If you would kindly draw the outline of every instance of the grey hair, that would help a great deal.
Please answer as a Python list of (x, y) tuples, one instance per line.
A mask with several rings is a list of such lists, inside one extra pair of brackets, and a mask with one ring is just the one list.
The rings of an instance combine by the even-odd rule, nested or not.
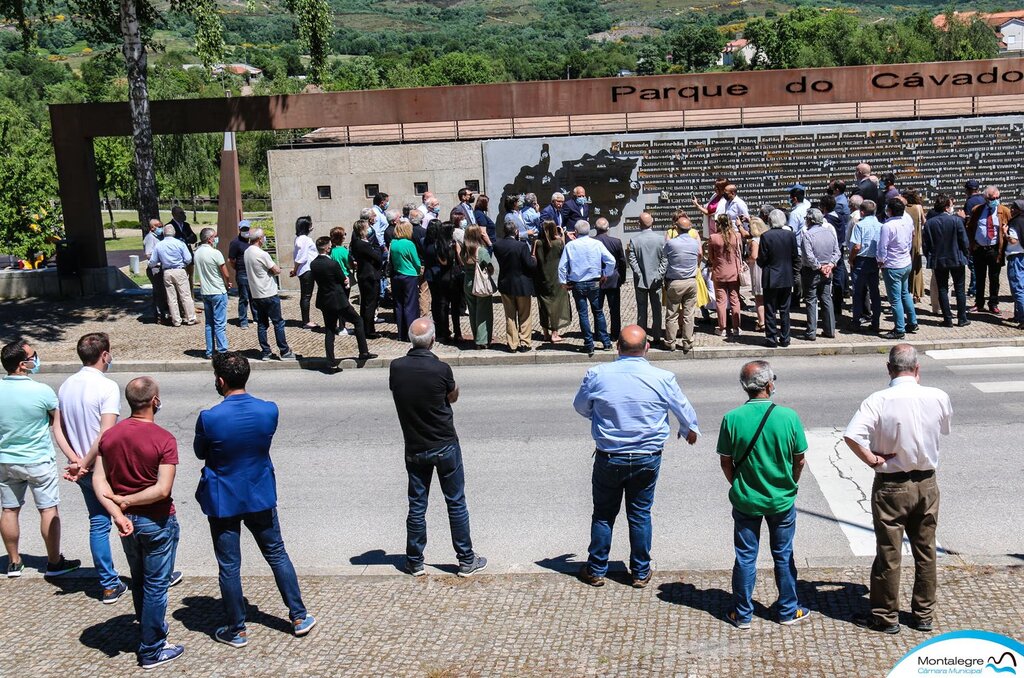
[(610, 225), (607, 219), (603, 217), (599, 217), (596, 221), (594, 225), (595, 229), (598, 233), (604, 233), (609, 231)]
[(588, 236), (590, 232), (590, 223), (584, 220), (578, 220), (575, 225), (575, 230), (578, 236)]
[(990, 185), (985, 188), (984, 195), (987, 199), (992, 192), (997, 192), (1000, 190), (994, 185)]
[(429, 324), (427, 331), (421, 334), (415, 334), (410, 325), (409, 336), (410, 342), (414, 348), (429, 348), (433, 343), (435, 336), (435, 327), (433, 321), (428, 319)]
[(918, 358), (916, 349), (912, 345), (903, 343), (896, 345), (890, 350), (888, 364), (892, 372), (898, 374), (912, 372), (918, 367)]
[(360, 219), (365, 220), (372, 223), (375, 218), (375, 211), (371, 208), (367, 207), (360, 210)]
[(869, 200), (864, 200), (861, 204), (861, 211), (866, 215), (872, 215), (876, 214), (877, 210), (877, 205), (875, 201)]
[(551, 199), (552, 202), (556, 200), (556, 199), (560, 199), (564, 200), (565, 198), (564, 194), (560, 192), (556, 192), (552, 194)]
[(253, 243), (257, 242), (262, 239), (264, 235), (264, 231), (259, 228), (251, 229), (249, 235), (249, 242)]
[(776, 209), (774, 205), (768, 204), (762, 204), (759, 209), (759, 215), (763, 220), (768, 221), (770, 215), (772, 211)]
[(824, 217), (820, 209), (816, 208), (812, 208), (807, 211), (806, 217), (806, 222), (812, 224), (818, 225), (824, 223)]
[(851, 209), (860, 209), (864, 201), (864, 197), (858, 194), (850, 197), (849, 202)]
[(536, 194), (532, 193), (526, 193), (523, 198), (524, 203), (531, 206), (537, 203), (537, 198)]
[(148, 221), (150, 229), (154, 226), (159, 226), (161, 230), (165, 227), (163, 225), (160, 220), (161, 219), (155, 218), (153, 218)]
[(386, 211), (385, 216), (388, 223), (396, 223), (402, 216), (402, 211), (395, 209), (390, 209)]
[(175, 237), (175, 229), (173, 225), (167, 225), (163, 227), (163, 233), (165, 237)]
[(768, 384), (774, 380), (774, 373), (768, 361), (758, 360), (747, 362), (741, 369), (740, 378), (741, 386), (746, 393), (752, 397), (766, 390)]
[(215, 229), (207, 227), (200, 230), (199, 239), (200, 243), (205, 243), (213, 237), (216, 233)]
[(424, 217), (418, 209), (414, 209), (410, 211), (408, 219), (415, 226), (421, 225)]
[(768, 218), (769, 224), (771, 228), (783, 228), (787, 223), (786, 213), (779, 209), (775, 209), (769, 213)]
[(503, 229), (505, 237), (516, 236), (519, 232), (519, 226), (511, 215), (506, 215), (503, 225)]

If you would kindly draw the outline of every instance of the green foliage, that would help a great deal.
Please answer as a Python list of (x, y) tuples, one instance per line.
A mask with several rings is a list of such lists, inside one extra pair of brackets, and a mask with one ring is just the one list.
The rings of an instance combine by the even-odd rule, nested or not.
[(108, 198), (117, 196), (134, 197), (135, 185), (132, 148), (130, 139), (125, 137), (96, 138), (93, 143), (98, 187), (101, 195)]
[(716, 63), (726, 42), (725, 38), (716, 27), (708, 23), (689, 23), (675, 30), (671, 35), (670, 40), (674, 71), (691, 72), (703, 71)]
[(166, 194), (191, 200), (198, 196), (216, 193), (219, 174), (218, 158), (222, 143), (222, 134), (190, 134), (188, 135), (169, 135), (154, 137), (154, 144), (156, 153), (158, 182)]
[(432, 86), (474, 84), (500, 82), (508, 79), (508, 75), (502, 63), (485, 54), (477, 53), (449, 52), (436, 59), (422, 68), (422, 73), (425, 84)]
[(329, 51), (330, 36), (333, 29), (330, 16), (330, 8), (326, 0), (285, 0), (286, 7), (296, 18), (298, 36), (311, 60), (308, 76), (311, 82), (318, 84), (324, 82)]

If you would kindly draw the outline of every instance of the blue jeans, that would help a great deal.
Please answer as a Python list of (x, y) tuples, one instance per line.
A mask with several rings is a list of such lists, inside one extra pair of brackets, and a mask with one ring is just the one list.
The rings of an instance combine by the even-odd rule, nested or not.
[(241, 527), (243, 523), (253, 536), (264, 558), (271, 568), (279, 591), (285, 604), (288, 608), (290, 621), (305, 619), (306, 615), (295, 570), (285, 548), (279, 525), (277, 510), (273, 508), (260, 512), (220, 518), (209, 517), (210, 528), (219, 570), (219, 583), (228, 627), (234, 634), (245, 630), (245, 605), (240, 574), (241, 560), (240, 539)]
[(228, 342), (226, 332), (228, 296), (226, 294), (203, 295), (205, 322), (206, 356), (211, 357), (214, 351), (214, 340), (216, 340), (216, 353), (222, 353), (228, 351)]
[(881, 297), (878, 286), (879, 282), (879, 271), (877, 261), (873, 256), (863, 256), (856, 259), (853, 271), (854, 290), (853, 295), (853, 319), (856, 324), (861, 324), (866, 313), (866, 304), (870, 297), (871, 311), (871, 327), (878, 327), (881, 314)]
[(905, 333), (906, 323), (917, 325), (916, 311), (909, 288), (909, 281), (911, 266), (896, 269), (886, 268), (882, 271), (888, 298), (894, 317), (895, 328), (896, 333)]
[(249, 308), (251, 301), (250, 291), (246, 274), (236, 273), (236, 283), (238, 294), (238, 319), (241, 325), (249, 323)]
[(257, 324), (257, 336), (263, 355), (270, 355), (272, 351), (268, 341), (268, 327), (273, 323), (277, 345), (282, 355), (290, 352), (285, 335), (285, 322), (282, 316), (280, 297), (276, 296), (265, 298), (251, 300), (254, 316)]
[(1024, 255), (1014, 255), (1007, 258), (1007, 271), (1011, 294), (1014, 302), (1014, 314), (1013, 318), (1017, 323), (1024, 322)]
[(576, 304), (580, 325), (584, 338), (584, 348), (588, 351), (593, 350), (595, 343), (590, 321), (589, 312), (593, 311), (598, 341), (602, 342), (606, 348), (611, 346), (611, 340), (608, 332), (604, 313), (600, 298), (600, 287), (598, 281), (576, 282), (571, 289)]
[(625, 494), (630, 547), (630, 568), (633, 578), (646, 578), (650, 571), (650, 553), (652, 541), (651, 509), (654, 501), (655, 487), (661, 464), (661, 455), (635, 454), (604, 455), (599, 453), (595, 458), (592, 476), (593, 510), (588, 560), (590, 572), (596, 576), (606, 576), (614, 523)]
[(796, 614), (798, 603), (796, 588), (797, 571), (793, 554), (793, 542), (796, 525), (795, 505), (789, 510), (778, 514), (765, 516), (750, 516), (733, 509), (734, 529), (734, 543), (736, 556), (732, 577), (734, 608), (738, 621), (750, 621), (753, 614), (752, 595), (756, 577), (756, 568), (762, 519), (768, 524), (771, 553), (773, 557), (776, 584), (779, 594), (777, 610), (779, 621), (791, 620)]
[(129, 514), (135, 530), (130, 536), (122, 538), (122, 544), (131, 573), (133, 602), (137, 618), (141, 627), (140, 659), (154, 658), (159, 654), (166, 641), (167, 627), (165, 619), (167, 603), (167, 592), (172, 574), (179, 537), (179, 525), (174, 515), (160, 520)]
[(113, 560), (109, 537), (112, 524), (111, 518), (96, 496), (92, 484), (92, 474), (90, 473), (77, 481), (82, 493), (89, 517), (90, 524), (89, 537), (89, 544), (94, 566), (98, 573), (101, 586), (105, 589), (115, 589), (120, 582)]
[(427, 543), (426, 516), (430, 486), (435, 468), (447, 506), (453, 546), (460, 564), (472, 563), (475, 558), (470, 535), (469, 514), (464, 491), (464, 473), (460, 443), (454, 442), (446, 446), (405, 456), (405, 463), (408, 476), (408, 490), (409, 510), (407, 520), (407, 542), (406, 553), (409, 564), (414, 566), (424, 563), (423, 552)]

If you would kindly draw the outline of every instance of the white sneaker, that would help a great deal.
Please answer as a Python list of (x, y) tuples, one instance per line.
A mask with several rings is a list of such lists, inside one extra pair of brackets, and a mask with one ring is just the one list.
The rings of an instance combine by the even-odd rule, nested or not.
[(337, 336), (349, 336), (349, 333), (350, 334), (346, 328), (343, 328), (337, 332)]

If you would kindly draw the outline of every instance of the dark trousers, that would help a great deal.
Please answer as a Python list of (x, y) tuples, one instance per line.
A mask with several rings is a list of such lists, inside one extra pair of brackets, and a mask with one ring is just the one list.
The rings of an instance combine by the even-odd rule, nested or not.
[(376, 334), (375, 323), (375, 319), (379, 303), (380, 295), (380, 281), (376, 279), (371, 278), (367, 279), (358, 279), (358, 285), (360, 296), (360, 312), (363, 322), (364, 330), (368, 335), (372, 335)]
[(424, 560), (423, 553), (427, 541), (426, 514), (430, 487), (435, 469), (447, 507), (453, 546), (460, 564), (469, 564), (475, 560), (470, 534), (469, 515), (464, 488), (464, 472), (460, 445), (457, 441), (443, 447), (404, 456), (408, 477), (408, 490), (409, 510), (407, 520), (407, 540), (406, 555), (410, 565), (421, 565)]
[(409, 340), (408, 331), (410, 326), (419, 316), (418, 291), (418, 278), (415, 276), (399, 275), (392, 276), (392, 294), (394, 303), (398, 340), (404, 342)]
[(936, 567), (936, 530), (939, 506), (939, 490), (934, 475), (921, 480), (910, 479), (897, 481), (886, 478), (886, 474), (876, 474), (872, 489), (871, 502), (874, 530), (876, 538), (876, 555), (870, 574), (870, 603), (874, 619), (890, 624), (898, 623), (900, 572), (904, 532), (909, 540), (915, 564), (915, 576), (911, 603), (914, 616), (925, 621), (932, 621), (936, 597), (937, 582)]
[(162, 270), (155, 271), (147, 267), (146, 273), (152, 287), (152, 297), (153, 301), (155, 318), (159, 321), (169, 317), (169, 312), (163, 274)]
[(841, 319), (846, 291), (850, 288), (849, 277), (846, 261), (846, 251), (844, 249), (832, 273), (832, 302), (835, 319)]
[(879, 287), (879, 270), (877, 260), (872, 256), (865, 256), (856, 258), (853, 278), (854, 282), (853, 301), (853, 320), (855, 324), (861, 324), (866, 313), (866, 304), (870, 297), (871, 311), (871, 327), (877, 330), (880, 324), (881, 308), (881, 295)]
[(630, 570), (634, 578), (643, 579), (650, 574), (650, 553), (652, 542), (651, 512), (661, 461), (661, 454), (618, 454), (608, 455), (596, 453), (592, 475), (593, 510), (590, 545), (588, 549), (588, 568), (594, 576), (606, 576), (615, 520), (625, 497), (627, 523), (629, 527), (630, 557)]
[(248, 283), (247, 275), (238, 273), (236, 276), (236, 284), (238, 295), (238, 318), (240, 323), (249, 323), (249, 309), (251, 302), (251, 295)]
[(461, 329), (457, 307), (451, 303), (451, 292), (452, 286), (450, 282), (432, 281), (428, 283), (430, 291), (431, 305), (431, 315), (434, 323), (437, 336), (439, 341), (450, 341), (453, 337), (461, 340)]
[(308, 271), (298, 276), (300, 287), (300, 304), (301, 321), (304, 326), (310, 323), (310, 304), (314, 288), (314, 279), (311, 271)]
[(285, 333), (285, 322), (282, 316), (280, 298), (276, 296), (266, 298), (252, 299), (252, 307), (257, 326), (257, 336), (263, 355), (270, 355), (272, 351), (268, 339), (268, 327), (273, 323), (276, 342), (282, 355), (290, 352)]
[(209, 517), (209, 523), (219, 571), (219, 583), (228, 629), (234, 634), (245, 630), (246, 608), (240, 573), (241, 559), (240, 534), (243, 523), (253, 536), (265, 560), (271, 568), (279, 591), (288, 610), (291, 622), (304, 619), (306, 615), (295, 570), (283, 544), (276, 508), (259, 512), (219, 518)]
[[(772, 288), (763, 290), (765, 313), (765, 326), (766, 338), (787, 345), (790, 341), (790, 310), (793, 290), (789, 288)], [(780, 329), (777, 329), (777, 317), (779, 321)]]
[(322, 310), (325, 327), (325, 354), (328, 362), (336, 365), (335, 351), (336, 333), (339, 321), (347, 321), (353, 324), (360, 354), (363, 355), (369, 352), (362, 320), (351, 304), (346, 303), (341, 310)]
[[(986, 306), (986, 300), (989, 308), (995, 308), (998, 304), (998, 299), (1000, 280), (1000, 271), (1003, 265), (997, 261), (998, 255), (998, 250), (997, 246), (987, 247), (978, 246), (973, 252), (976, 277), (976, 286), (975, 305), (979, 310)], [(986, 281), (988, 285), (988, 296), (986, 296)]]
[(832, 298), (833, 285), (831, 279), (823, 274), (821, 270), (805, 267), (800, 271), (807, 317), (807, 325), (806, 336), (812, 337), (816, 335), (819, 311), (821, 311), (822, 328), (824, 336), (831, 337), (835, 335), (835, 319)]
[(621, 327), (621, 299), (619, 286), (611, 288), (601, 288), (600, 293), (600, 303), (603, 308), (606, 301), (608, 306), (609, 334), (612, 340), (617, 340)]
[(965, 287), (965, 273), (963, 265), (952, 268), (937, 268), (933, 270), (934, 284), (938, 286), (938, 292), (940, 307), (945, 321), (952, 321), (952, 315), (949, 298), (949, 280), (952, 279), (957, 306), (957, 313), (958, 321), (962, 323), (967, 320), (967, 310)]
[(651, 309), (651, 321), (650, 332), (652, 339), (652, 344), (656, 344), (661, 341), (663, 328), (662, 318), (661, 287), (660, 283), (656, 288), (649, 289), (635, 288), (637, 307), (637, 324), (648, 330), (648, 304)]

